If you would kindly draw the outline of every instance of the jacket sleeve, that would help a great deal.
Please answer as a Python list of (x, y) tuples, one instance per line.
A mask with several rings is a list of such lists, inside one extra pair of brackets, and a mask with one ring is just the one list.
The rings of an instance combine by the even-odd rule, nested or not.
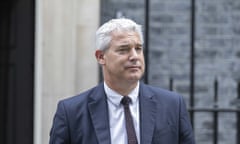
[(58, 104), (56, 113), (55, 114), (53, 121), (52, 127), (50, 133), (50, 137), (49, 144), (70, 144), (69, 131), (67, 116), (64, 103), (63, 101), (60, 101)]
[(190, 124), (189, 114), (186, 108), (186, 105), (184, 101), (182, 96), (180, 96), (180, 135), (179, 133), (180, 139), (180, 144), (195, 144), (194, 136), (191, 123)]

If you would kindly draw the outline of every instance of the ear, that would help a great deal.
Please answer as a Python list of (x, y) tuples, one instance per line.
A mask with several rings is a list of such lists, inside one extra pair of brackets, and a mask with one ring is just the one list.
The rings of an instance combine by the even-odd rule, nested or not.
[(104, 65), (105, 64), (104, 53), (102, 50), (96, 50), (95, 52), (95, 56), (99, 64)]

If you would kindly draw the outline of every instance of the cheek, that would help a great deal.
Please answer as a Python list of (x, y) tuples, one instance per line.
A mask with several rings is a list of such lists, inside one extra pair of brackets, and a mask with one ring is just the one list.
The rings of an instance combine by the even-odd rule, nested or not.
[(144, 56), (142, 54), (141, 59), (141, 60), (144, 65), (145, 61)]
[(109, 57), (106, 62), (107, 62), (107, 65), (112, 68), (115, 69), (119, 69), (120, 67), (124, 65), (124, 61), (120, 59), (116, 56), (117, 57)]

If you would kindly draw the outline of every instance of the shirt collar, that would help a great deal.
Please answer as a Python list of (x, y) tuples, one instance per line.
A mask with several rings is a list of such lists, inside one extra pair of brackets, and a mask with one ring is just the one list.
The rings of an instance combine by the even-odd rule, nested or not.
[[(113, 90), (104, 82), (104, 89), (106, 93), (108, 101), (109, 101), (116, 106), (120, 106), (120, 102), (123, 97), (122, 95), (117, 92)], [(130, 92), (128, 96), (131, 98), (132, 102), (132, 104), (135, 104), (137, 102), (139, 93), (139, 82), (138, 82), (136, 87)]]

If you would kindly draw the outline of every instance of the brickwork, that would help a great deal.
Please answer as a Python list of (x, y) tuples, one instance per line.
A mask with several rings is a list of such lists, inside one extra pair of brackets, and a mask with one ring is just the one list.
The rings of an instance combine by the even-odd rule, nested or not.
[[(237, 84), (240, 80), (240, 0), (196, 0), (195, 35), (195, 107), (206, 107), (210, 108), (214, 106), (214, 80), (216, 79), (219, 83), (218, 95), (219, 94), (218, 103), (219, 107), (225, 108), (234, 107), (232, 104), (237, 97)], [(191, 0), (152, 0), (150, 3), (150, 14), (149, 45), (148, 76), (150, 84), (165, 88), (169, 88), (169, 79), (172, 78), (174, 83), (173, 89), (184, 96), (188, 105), (189, 100), (190, 76), (190, 60), (191, 38)], [(111, 18), (122, 15), (133, 19), (144, 26), (144, 1), (133, 0), (133, 1), (102, 0), (101, 20), (105, 21)], [(213, 136), (213, 113), (196, 113), (194, 126), (197, 144), (211, 144)], [(219, 144), (236, 143), (236, 118), (235, 113), (219, 113)]]
[[(239, 57), (236, 55), (240, 49), (240, 35), (238, 31), (240, 27), (239, 23), (240, 23), (239, 19), (235, 19), (240, 16), (240, 1), (236, 0), (210, 0), (212, 1), (204, 0), (199, 1), (195, 4), (197, 5), (196, 20), (196, 44), (195, 42), (196, 50), (196, 85), (201, 85), (205, 87), (206, 91), (199, 91), (196, 95), (196, 106), (204, 106), (206, 107), (213, 106), (213, 79), (217, 79), (219, 82), (219, 103), (218, 101), (219, 107), (223, 107), (227, 108), (232, 106), (231, 102), (236, 99), (237, 95), (236, 90), (237, 82), (239, 81), (240, 71), (240, 66), (239, 68), (240, 61)], [(236, 122), (236, 118), (234, 113), (220, 113), (219, 118), (219, 137), (220, 135), (219, 144), (232, 143), (236, 143), (236, 131), (235, 127)], [(211, 119), (202, 120), (200, 118), (198, 128), (208, 133), (204, 134), (200, 131), (195, 133), (200, 137), (196, 137), (198, 141), (202, 141), (213, 134), (210, 129), (214, 124)], [(207, 122), (210, 125), (206, 125)], [(207, 115), (211, 116), (210, 114)]]

